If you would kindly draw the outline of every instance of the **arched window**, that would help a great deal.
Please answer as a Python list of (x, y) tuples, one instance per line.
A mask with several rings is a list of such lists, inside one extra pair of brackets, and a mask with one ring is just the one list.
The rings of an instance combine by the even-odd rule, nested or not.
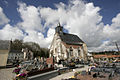
[(70, 50), (70, 56), (73, 56), (73, 50), (71, 46), (69, 50)]
[(78, 56), (80, 56), (80, 47), (78, 47)]
[(57, 48), (55, 48), (55, 53), (57, 53)]

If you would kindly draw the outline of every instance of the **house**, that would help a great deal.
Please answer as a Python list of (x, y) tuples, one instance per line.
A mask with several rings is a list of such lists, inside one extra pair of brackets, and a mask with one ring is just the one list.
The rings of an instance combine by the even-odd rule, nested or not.
[(63, 32), (63, 28), (60, 24), (55, 28), (55, 32), (50, 48), (50, 55), (48, 56), (53, 57), (54, 57), (54, 58), (56, 62), (59, 62), (59, 60), (66, 60), (77, 59), (87, 61), (87, 45), (76, 35)]
[(89, 62), (94, 62), (93, 56), (92, 53), (88, 52), (87, 57)]
[[(19, 45), (20, 43), (18, 44), (18, 42), (15, 43), (15, 42), (13, 42), (12, 40), (10, 40), (10, 50), (9, 50), (8, 59), (7, 59), (7, 64), (11, 65), (11, 64), (14, 64), (23, 61), (24, 60), (24, 55), (21, 49), (21, 45)], [(17, 41), (17, 40), (16, 40)], [(16, 44), (17, 43), (17, 44)]]
[(33, 52), (27, 48), (23, 48), (22, 51), (24, 56), (24, 60), (32, 60), (33, 58)]
[(12, 41), (8, 40), (0, 40), (0, 67), (4, 67), (8, 64), (12, 64), (17, 62), (18, 60), (20, 62), (24, 60), (32, 60), (33, 58), (33, 52), (26, 48), (24, 49), (16, 49), (12, 48), (12, 44), (13, 45)]
[[(33, 58), (33, 52), (27, 48), (29, 44), (29, 46), (32, 46), (32, 48), (36, 47), (32, 45), (35, 43), (29, 42), (28, 42), (24, 44), (21, 45), (26, 45), (28, 45), (26, 47), (24, 46), (24, 49), (23, 46), (19, 46), (21, 47), (17, 46), (17, 44), (14, 44), (11, 40), (10, 43), (11, 41), (10, 45), (10, 49), (8, 57), (8, 63), (13, 63), (17, 61), (22, 62), (20, 61), (28, 60), (32, 60)], [(14, 48), (16, 46), (19, 48)]]
[(8, 63), (12, 63), (16, 61), (16, 60), (21, 61), (25, 60), (24, 59), (24, 55), (22, 51), (20, 50), (10, 50), (8, 56)]
[(120, 60), (120, 55), (107, 54), (95, 54), (97, 55), (93, 55), (94, 60), (97, 61), (101, 62), (104, 61), (111, 61)]
[(4, 40), (0, 40), (0, 67), (5, 67), (7, 65), (7, 61), (10, 48), (10, 41)]
[[(17, 59), (19, 62), (26, 60), (32, 60), (33, 58), (33, 52), (27, 48), (18, 49), (14, 49), (13, 47), (13, 49), (11, 48), (9, 52), (8, 59), (8, 63), (12, 63), (16, 62)], [(12, 47), (12, 43), (11, 41), (11, 45)]]

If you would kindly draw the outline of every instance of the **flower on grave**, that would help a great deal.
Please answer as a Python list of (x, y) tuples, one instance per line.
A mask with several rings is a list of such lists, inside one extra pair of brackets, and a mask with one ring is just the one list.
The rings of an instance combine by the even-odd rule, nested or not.
[(91, 70), (95, 68), (95, 66), (91, 66)]
[(22, 79), (26, 78), (27, 74), (26, 73), (22, 73), (17, 75), (16, 74), (16, 79)]
[(19, 77), (20, 74), (17, 74), (16, 77)]
[(26, 73), (22, 73), (18, 76), (24, 78), (26, 75)]
[(71, 76), (71, 78), (76, 78), (73, 76)]
[(20, 68), (16, 69), (15, 70), (14, 68), (13, 73), (19, 74), (20, 70)]

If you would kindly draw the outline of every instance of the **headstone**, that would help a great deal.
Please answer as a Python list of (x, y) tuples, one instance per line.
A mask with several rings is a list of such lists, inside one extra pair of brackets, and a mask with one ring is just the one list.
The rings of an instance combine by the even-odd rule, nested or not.
[(27, 69), (25, 70), (30, 71), (33, 69), (33, 65), (28, 65)]
[(82, 71), (81, 74), (82, 75), (86, 75), (88, 73), (86, 71)]

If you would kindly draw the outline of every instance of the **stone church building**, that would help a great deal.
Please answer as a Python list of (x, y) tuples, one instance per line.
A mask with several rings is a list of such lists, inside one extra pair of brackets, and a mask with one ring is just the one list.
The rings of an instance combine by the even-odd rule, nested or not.
[(85, 43), (76, 35), (72, 34), (70, 34), (63, 32), (63, 28), (60, 24), (55, 28), (55, 32), (50, 48), (50, 55), (48, 56), (53, 57), (54, 57), (55, 61), (58, 62), (60, 61), (58, 60), (64, 60), (77, 59), (85, 61), (87, 61), (87, 47)]

